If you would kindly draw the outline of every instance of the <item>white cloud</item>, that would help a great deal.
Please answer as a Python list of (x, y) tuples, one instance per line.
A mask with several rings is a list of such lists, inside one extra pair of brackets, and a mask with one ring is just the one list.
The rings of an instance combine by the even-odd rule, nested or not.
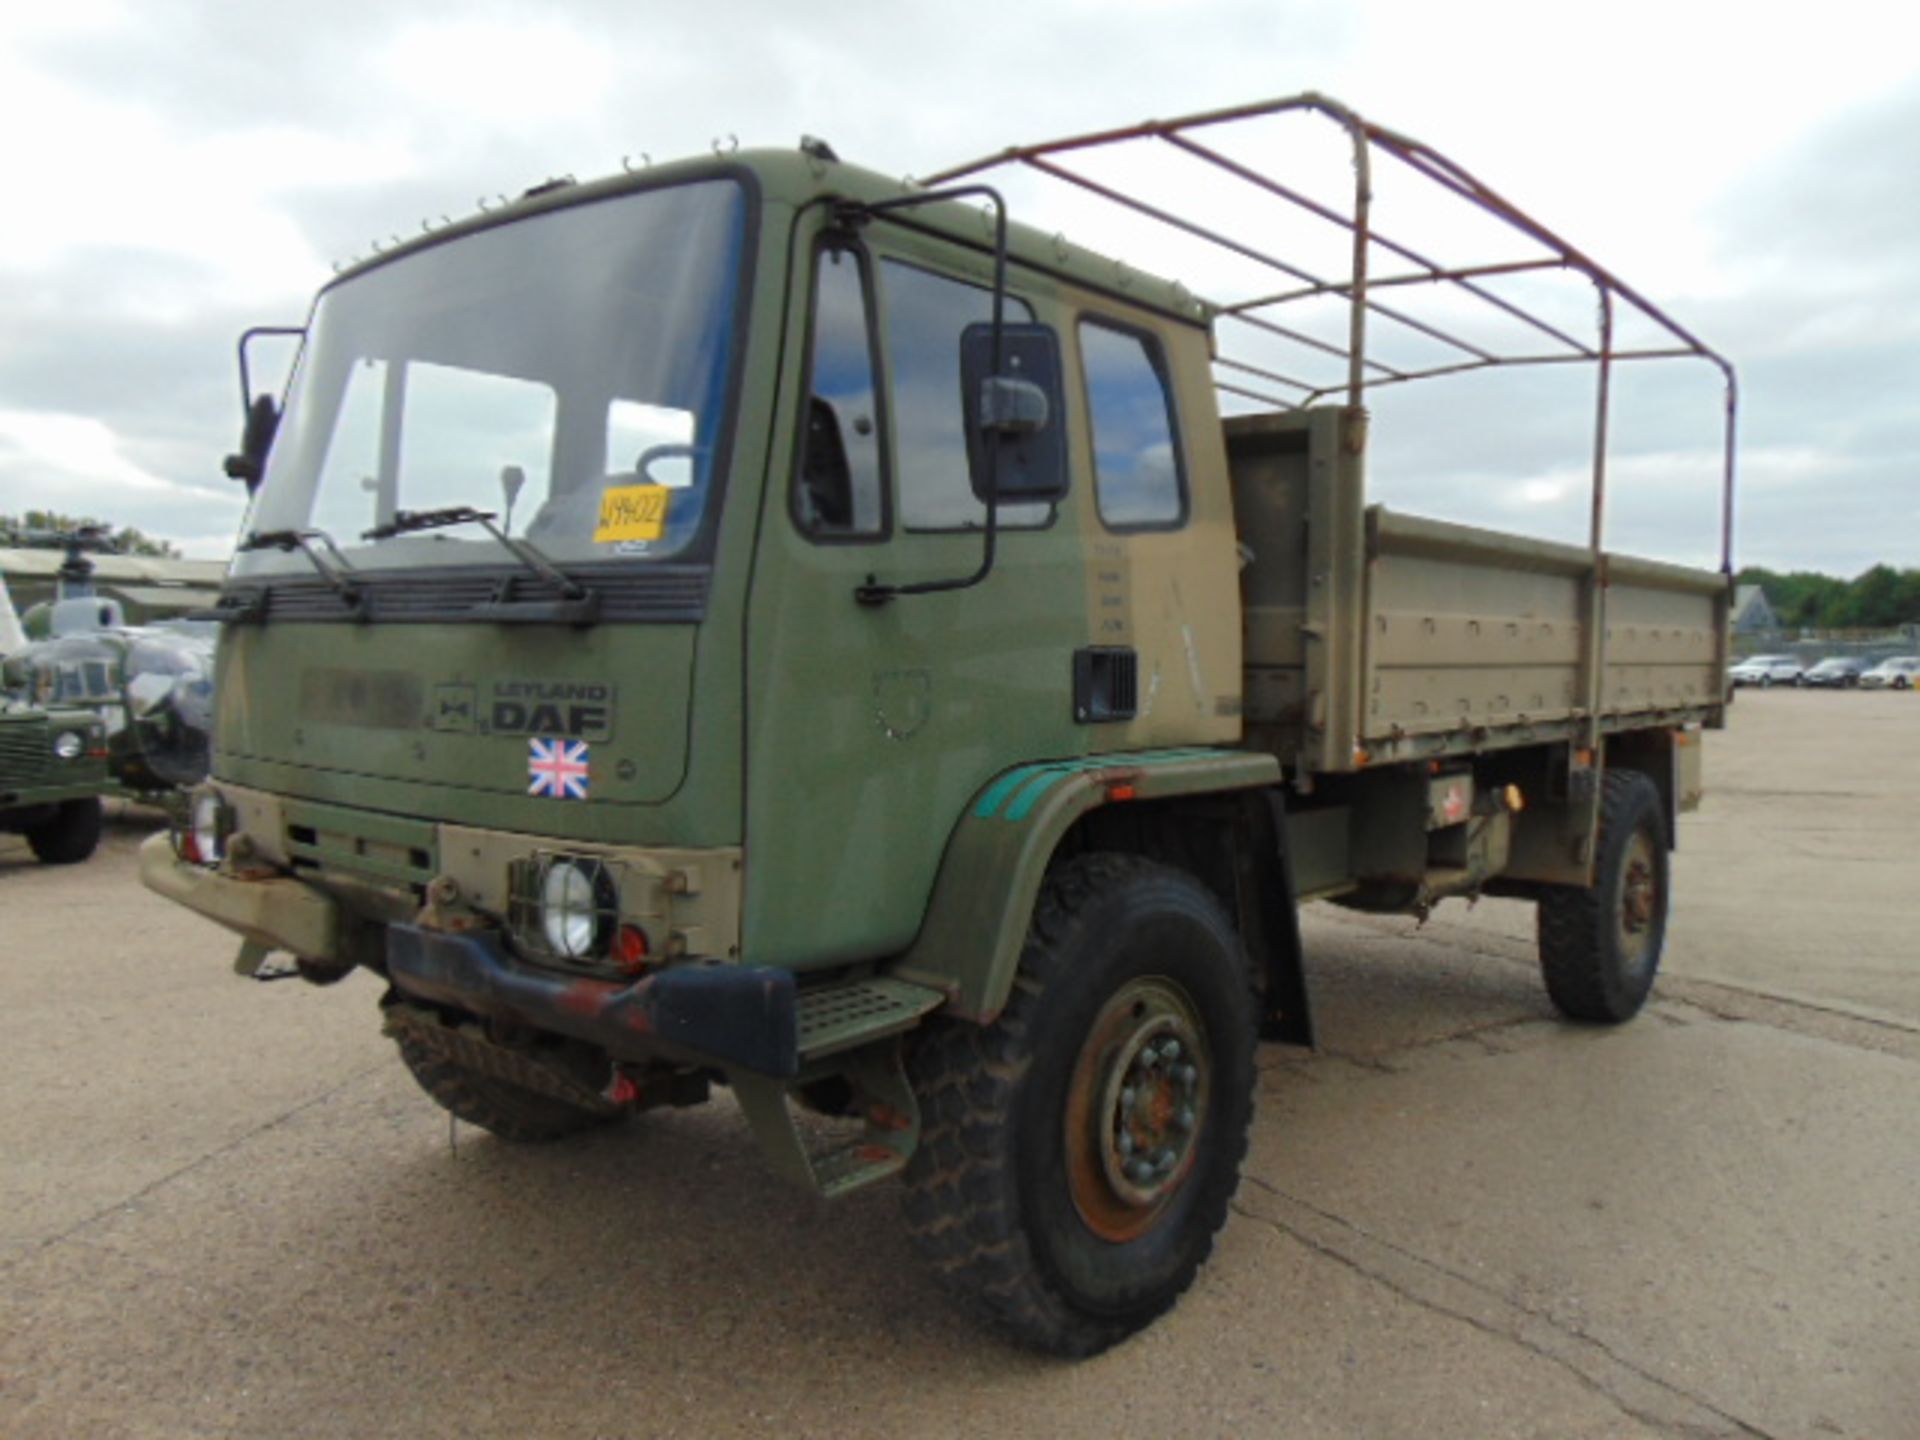
[[(9, 494), (4, 498), (8, 508), (67, 508), (62, 492), (76, 479), (99, 487), (165, 491), (186, 495), (193, 492), (140, 467), (124, 455), (118, 439), (104, 422), (82, 415), (0, 411), (0, 464), (10, 471), (37, 466), (46, 476), (41, 494)], [(4, 488), (16, 492), (20, 485), (15, 481)]]
[[(1829, 0), (1816, 24), (1721, 1), (1622, 0), (1575, 23), (1528, 0), (1137, 0), (981, 1), (965, 16), (930, 2), (798, 11), (783, 0), (738, 0), (725, 11), (591, 1), (337, 0), (317, 27), (265, 8), (182, 0), (0, 6), (0, 188), (17, 200), (0, 230), (0, 412), (35, 416), (32, 467), (142, 494), (139, 482), (212, 474), (236, 431), (228, 324), (297, 317), (333, 257), (553, 174), (612, 171), (623, 152), (669, 158), (731, 131), (751, 146), (822, 133), (855, 163), (919, 174), (1011, 143), (1314, 88), (1435, 144), (1700, 330), (1706, 341), (1744, 344), (1756, 372), (1742, 399), (1753, 495), (1742, 531), (1818, 562), (1828, 526), (1793, 522), (1764, 502), (1853, 473), (1865, 498), (1905, 483), (1912, 368), (1869, 342), (1920, 309), (1902, 196), (1920, 129), (1913, 108), (1866, 109), (1917, 73), (1880, 0)], [(1515, 518), (1582, 503), (1523, 401), (1507, 419), (1464, 431), (1419, 415), (1391, 427), (1396, 467), (1477, 503), (1498, 495)], [(173, 533), (212, 535), (237, 503), (228, 492), (180, 487)], [(1072, 238), (1152, 264), (1123, 230), (1083, 207)], [(13, 435), (0, 440), (0, 493), (13, 494), (28, 451)], [(1685, 451), (1696, 437), (1663, 430), (1671, 404), (1658, 402), (1646, 449)], [(1920, 535), (1881, 526), (1883, 559), (1915, 564)], [(1214, 292), (1218, 265), (1181, 274), (1197, 293)], [(1777, 462), (1783, 440), (1810, 451), (1801, 469)]]

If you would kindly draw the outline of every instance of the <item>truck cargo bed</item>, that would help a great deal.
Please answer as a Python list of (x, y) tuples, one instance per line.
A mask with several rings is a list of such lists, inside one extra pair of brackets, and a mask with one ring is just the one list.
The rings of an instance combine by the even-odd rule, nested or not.
[(1479, 751), (1558, 739), (1593, 740), (1616, 728), (1720, 722), (1728, 591), (1724, 575), (1395, 513), (1364, 502), (1364, 414), (1345, 405), (1232, 418), (1225, 427), (1243, 561), (1245, 716), (1248, 743), (1273, 751), (1297, 771), (1335, 773), (1382, 762)]

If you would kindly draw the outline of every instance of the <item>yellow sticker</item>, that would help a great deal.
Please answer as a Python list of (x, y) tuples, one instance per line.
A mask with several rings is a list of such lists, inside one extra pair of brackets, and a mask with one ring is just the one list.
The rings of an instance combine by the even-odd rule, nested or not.
[(670, 492), (668, 487), (653, 485), (634, 485), (608, 489), (602, 495), (597, 527), (592, 538), (599, 543), (632, 540), (657, 540), (663, 536)]

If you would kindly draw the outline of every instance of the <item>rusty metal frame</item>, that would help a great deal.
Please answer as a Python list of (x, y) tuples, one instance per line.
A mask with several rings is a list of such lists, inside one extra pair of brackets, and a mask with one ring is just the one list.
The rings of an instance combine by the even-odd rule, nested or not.
[[(1605, 515), (1610, 390), (1613, 366), (1624, 361), (1699, 359), (1718, 368), (1726, 386), (1721, 482), (1720, 571), (1731, 577), (1738, 383), (1733, 365), (1632, 287), (1448, 158), (1414, 139), (1366, 120), (1327, 96), (1304, 94), (1009, 149), (923, 178), (927, 186), (943, 186), (1007, 166), (1023, 167), (1263, 266), (1297, 283), (1295, 288), (1211, 307), (1215, 322), (1217, 390), (1273, 408), (1301, 408), (1344, 390), (1347, 405), (1359, 408), (1367, 389), (1500, 367), (1587, 364), (1597, 371), (1589, 543), (1599, 565)], [(1091, 177), (1063, 162), (1064, 156), (1139, 141), (1162, 142), (1267, 196), (1286, 202), (1352, 235), (1350, 273), (1335, 280), (1321, 277), (1262, 249), (1255, 239), (1217, 229)], [(1373, 162), (1383, 156), (1507, 226), (1548, 253), (1447, 267), (1373, 227)], [(1202, 132), (1292, 112), (1316, 112), (1343, 128), (1351, 138), (1355, 181), (1350, 213), (1344, 214), (1202, 142)], [(1380, 292), (1426, 286), (1448, 286), (1536, 332), (1544, 343), (1536, 352), (1504, 353), (1414, 316), (1381, 299)], [(1582, 273), (1595, 286), (1598, 302), (1596, 334), (1586, 341), (1481, 283), (1494, 277), (1554, 270)], [(1228, 353), (1235, 334), (1266, 334), (1345, 361), (1345, 385), (1318, 386)], [(1366, 354), (1368, 318), (1389, 320), (1459, 352), (1451, 363), (1395, 367)], [(1278, 319), (1290, 304), (1339, 296), (1348, 302), (1347, 342), (1342, 345), (1312, 337)], [(1631, 309), (1668, 336), (1672, 343), (1621, 348), (1616, 342), (1616, 319), (1622, 309)], [(1376, 246), (1414, 268), (1378, 278), (1369, 273), (1370, 251)]]

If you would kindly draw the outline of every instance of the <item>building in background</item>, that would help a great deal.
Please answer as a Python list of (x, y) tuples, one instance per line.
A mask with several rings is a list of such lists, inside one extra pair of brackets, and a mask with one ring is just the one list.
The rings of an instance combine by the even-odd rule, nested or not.
[[(227, 561), (176, 559), (101, 553), (92, 553), (92, 586), (101, 597), (117, 601), (128, 624), (139, 625), (177, 617), (212, 604), (218, 595)], [(0, 571), (15, 607), (21, 614), (37, 603), (55, 599), (57, 575), (65, 557), (62, 548), (0, 548)]]
[(1736, 590), (1731, 623), (1735, 635), (1759, 635), (1777, 631), (1780, 627), (1778, 618), (1766, 596), (1763, 586), (1756, 584), (1739, 585)]

